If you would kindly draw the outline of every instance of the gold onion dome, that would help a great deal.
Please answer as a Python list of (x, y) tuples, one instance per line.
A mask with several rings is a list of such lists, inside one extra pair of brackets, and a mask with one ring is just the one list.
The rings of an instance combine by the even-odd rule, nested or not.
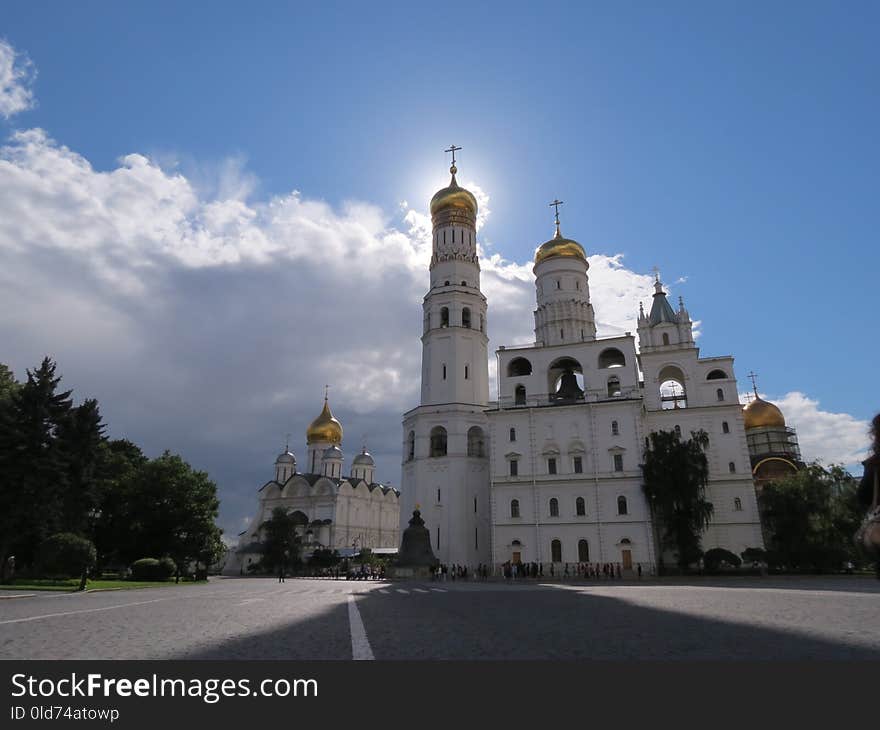
[(476, 217), (478, 207), (476, 199), (470, 191), (458, 185), (455, 176), (457, 169), (454, 164), (450, 169), (452, 176), (449, 186), (438, 191), (433, 197), (430, 204), (430, 211), (432, 216), (446, 209), (454, 208), (468, 211), (472, 217)]
[(587, 263), (586, 253), (582, 246), (574, 240), (563, 237), (557, 223), (556, 232), (553, 238), (539, 247), (535, 255), (535, 265), (554, 257), (561, 257), (578, 258)]
[(785, 427), (785, 420), (781, 411), (777, 406), (758, 397), (757, 397), (743, 408), (745, 429), (776, 427)]
[(320, 414), (309, 426), (307, 430), (307, 444), (328, 442), (332, 444), (338, 444), (342, 442), (343, 430), (341, 424), (332, 414), (329, 407), (327, 399), (325, 397), (323, 409)]

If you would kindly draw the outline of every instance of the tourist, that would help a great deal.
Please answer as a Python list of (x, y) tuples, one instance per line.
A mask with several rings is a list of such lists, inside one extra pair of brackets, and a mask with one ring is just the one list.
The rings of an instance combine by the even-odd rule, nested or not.
[(642, 568), (641, 563), (638, 563), (637, 566), (637, 570), (638, 578), (641, 579), (642, 575)]

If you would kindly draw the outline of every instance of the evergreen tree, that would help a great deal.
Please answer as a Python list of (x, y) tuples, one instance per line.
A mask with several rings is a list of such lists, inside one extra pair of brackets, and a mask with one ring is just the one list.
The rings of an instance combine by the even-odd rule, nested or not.
[(91, 536), (95, 525), (99, 501), (97, 468), (99, 463), (105, 426), (102, 422), (97, 401), (89, 398), (80, 406), (71, 409), (59, 424), (57, 431), (58, 447), (65, 463), (67, 482), (62, 499), (62, 513), (61, 528), (66, 532)]
[(643, 487), (655, 521), (660, 523), (660, 548), (675, 549), (679, 567), (684, 570), (701, 556), (701, 534), (709, 524), (713, 511), (713, 505), (705, 499), (705, 491), (708, 484), (708, 465), (705, 450), (708, 445), (708, 435), (702, 430), (691, 433), (691, 439), (684, 441), (673, 431), (651, 432), (642, 467), (644, 480)]

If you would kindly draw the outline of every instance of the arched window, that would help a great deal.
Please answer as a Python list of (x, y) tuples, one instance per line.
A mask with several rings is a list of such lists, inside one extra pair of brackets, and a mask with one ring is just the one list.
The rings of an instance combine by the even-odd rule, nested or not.
[(449, 311), (448, 307), (441, 307), (441, 320), (440, 327), (449, 327)]
[(735, 511), (742, 511), (743, 507), (742, 506), (742, 502), (740, 498), (736, 497), (734, 500), (734, 507)]
[(730, 474), (731, 473), (735, 473), (736, 471), (736, 467), (735, 462), (731, 461), (728, 465)]
[(532, 365), (528, 359), (521, 357), (517, 357), (508, 364), (507, 371), (508, 377), (521, 377), (531, 375), (532, 371)]
[(551, 517), (559, 517), (559, 511), (558, 502), (557, 498), (551, 498), (549, 502), (549, 509)]
[(509, 475), (513, 477), (518, 476), (518, 459), (511, 459), (509, 462)]
[(562, 357), (552, 362), (548, 370), (548, 390), (551, 402), (572, 403), (584, 399), (584, 385), (583, 368), (578, 361), (570, 357)]
[(627, 500), (625, 496), (619, 496), (617, 500), (618, 514), (621, 515), (628, 515), (628, 509)]
[(465, 380), (469, 379), (469, 366), (467, 365), (465, 365), (464, 370), (464, 376)]
[(666, 409), (683, 408), (687, 407), (687, 400), (684, 375), (680, 368), (673, 365), (668, 365), (662, 369), (658, 375), (658, 379), (660, 383), (660, 394), (661, 408)]
[(576, 516), (585, 516), (585, 501), (583, 497), (578, 497), (576, 500)]
[(467, 285), (466, 281), (462, 280), (464, 281), (461, 281), (461, 285), (462, 287), (466, 287)]
[(590, 561), (589, 554), (589, 550), (588, 541), (585, 539), (580, 539), (578, 542), (578, 561), (584, 563)]
[(480, 320), (479, 318), (480, 324), (480, 331), (483, 332), (484, 330), (484, 317), (481, 313), (480, 316)]
[(445, 362), (442, 366), (442, 379), (446, 381), (447, 375), (447, 368)]
[(613, 376), (608, 379), (607, 388), (608, 397), (620, 397), (622, 394), (619, 377)]
[(674, 427), (674, 431), (677, 438), (681, 440), (682, 433), (680, 425), (675, 425)]
[(611, 428), (611, 432), (613, 436), (618, 436), (619, 434), (619, 426), (618, 421), (614, 420), (616, 421), (612, 421)]
[(598, 360), (598, 366), (600, 369), (625, 366), (626, 362), (624, 354), (618, 348), (607, 348), (600, 353)]
[(716, 396), (718, 401), (724, 401), (724, 392), (722, 388), (718, 388), (717, 390), (716, 388)]
[(469, 308), (465, 307), (462, 311), (462, 327), (471, 328), (471, 313)]
[(441, 426), (435, 426), (430, 433), (430, 457), (441, 457), (447, 455), (447, 432), (445, 428)]
[(722, 370), (718, 369), (713, 369), (707, 376), (707, 380), (718, 379), (727, 379), (728, 375)]
[(730, 430), (728, 422), (724, 421), (723, 423), (722, 421), (722, 429), (723, 433), (727, 434), (731, 431)]
[(485, 456), (485, 439), (483, 430), (477, 426), (473, 426), (468, 430), (467, 439), (467, 452), (468, 456), (481, 458)]
[(552, 562), (557, 563), (562, 562), (562, 550), (561, 541), (557, 539), (551, 540), (551, 558)]
[(510, 516), (513, 518), (520, 518), (520, 507), (518, 499), (512, 499), (510, 505)]
[(511, 442), (515, 442), (516, 440), (516, 429), (514, 428), (510, 428), (509, 431), (509, 441)]
[(410, 461), (414, 459), (415, 443), (415, 435), (414, 431), (410, 431), (407, 437), (407, 461)]
[(526, 390), (525, 386), (521, 385), (517, 385), (515, 389), (515, 405), (526, 405)]
[(668, 333), (663, 333), (662, 336), (662, 344), (665, 346), (670, 344), (670, 341)]

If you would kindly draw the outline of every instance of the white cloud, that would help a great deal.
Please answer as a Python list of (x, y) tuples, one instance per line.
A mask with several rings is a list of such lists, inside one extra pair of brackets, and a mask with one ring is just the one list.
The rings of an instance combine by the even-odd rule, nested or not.
[(36, 75), (33, 65), (27, 57), (17, 52), (8, 41), (0, 39), (0, 115), (7, 119), (15, 114), (32, 108), (34, 104), (32, 85)]
[[(796, 430), (803, 459), (808, 462), (819, 460), (826, 464), (843, 464), (856, 473), (862, 472), (860, 462), (866, 458), (869, 445), (869, 422), (855, 418), (849, 414), (832, 412), (821, 409), (819, 401), (797, 391), (790, 391), (780, 398), (770, 398), (761, 392), (760, 397), (778, 406), (786, 419), (786, 424)], [(740, 401), (746, 403), (750, 394), (740, 394)]]

